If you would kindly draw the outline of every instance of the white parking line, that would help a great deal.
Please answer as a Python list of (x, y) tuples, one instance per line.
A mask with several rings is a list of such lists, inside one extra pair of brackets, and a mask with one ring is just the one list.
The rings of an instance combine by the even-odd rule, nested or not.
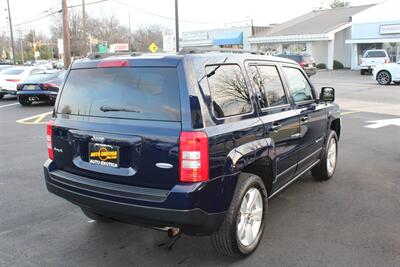
[(11, 106), (18, 105), (20, 104), (18, 103), (11, 103), (13, 104), (1, 105), (0, 108)]

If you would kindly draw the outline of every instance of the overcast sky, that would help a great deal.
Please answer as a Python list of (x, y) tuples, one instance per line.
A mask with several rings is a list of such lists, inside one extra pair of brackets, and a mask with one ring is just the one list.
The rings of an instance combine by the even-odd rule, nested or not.
[[(280, 23), (308, 12), (319, 6), (327, 7), (331, 0), (240, 0), (179, 0), (180, 31), (196, 30), (244, 25), (252, 19), (255, 26), (264, 26), (273, 23)], [(134, 30), (138, 25), (149, 24), (161, 24), (167, 28), (174, 29), (174, 0), (108, 0), (87, 6), (87, 14), (96, 17), (114, 15), (119, 18), (120, 22), (127, 26), (129, 14), (131, 15), (131, 26)], [(10, 0), (10, 8), (12, 13), (13, 25), (26, 22), (44, 16), (50, 12), (61, 8), (61, 0)], [(16, 32), (20, 30), (27, 31), (32, 28), (48, 35), (49, 18), (44, 18), (34, 22), (15, 27)], [(8, 27), (6, 10), (6, 0), (0, 0), (0, 30), (8, 34)], [(382, 2), (382, 0), (351, 0), (352, 6)], [(81, 4), (82, 0), (67, 0), (69, 6)], [(86, 0), (86, 4), (100, 0)], [(80, 11), (82, 7), (77, 7), (73, 10)]]

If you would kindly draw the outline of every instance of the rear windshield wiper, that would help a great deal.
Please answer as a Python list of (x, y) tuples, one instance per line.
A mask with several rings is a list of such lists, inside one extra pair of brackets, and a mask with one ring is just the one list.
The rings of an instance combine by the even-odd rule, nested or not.
[(101, 106), (100, 109), (101, 111), (106, 112), (112, 112), (110, 111), (117, 112), (127, 112), (140, 113), (140, 111), (138, 110), (133, 109), (119, 108), (115, 108), (111, 107)]

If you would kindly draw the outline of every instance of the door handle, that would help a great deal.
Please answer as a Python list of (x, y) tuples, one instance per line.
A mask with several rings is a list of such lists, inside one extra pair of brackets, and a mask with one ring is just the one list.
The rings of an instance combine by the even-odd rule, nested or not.
[(269, 130), (272, 131), (276, 132), (278, 130), (282, 127), (282, 124), (277, 122), (276, 122), (271, 126), (270, 126)]
[(307, 115), (303, 115), (305, 116), (301, 117), (301, 121), (305, 123), (307, 123), (309, 119), (309, 116)]

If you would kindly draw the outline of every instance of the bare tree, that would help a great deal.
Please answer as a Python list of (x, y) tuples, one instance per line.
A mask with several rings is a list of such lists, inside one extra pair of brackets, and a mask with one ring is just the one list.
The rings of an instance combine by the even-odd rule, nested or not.
[(330, 6), (332, 9), (337, 8), (349, 7), (350, 6), (350, 2), (341, 0), (333, 0), (330, 4)]
[(163, 30), (161, 26), (159, 25), (143, 25), (138, 28), (133, 34), (132, 41), (132, 46), (134, 51), (143, 52), (148, 51), (148, 46), (149, 48), (150, 44), (154, 42), (159, 48), (160, 50), (162, 49), (163, 41)]

